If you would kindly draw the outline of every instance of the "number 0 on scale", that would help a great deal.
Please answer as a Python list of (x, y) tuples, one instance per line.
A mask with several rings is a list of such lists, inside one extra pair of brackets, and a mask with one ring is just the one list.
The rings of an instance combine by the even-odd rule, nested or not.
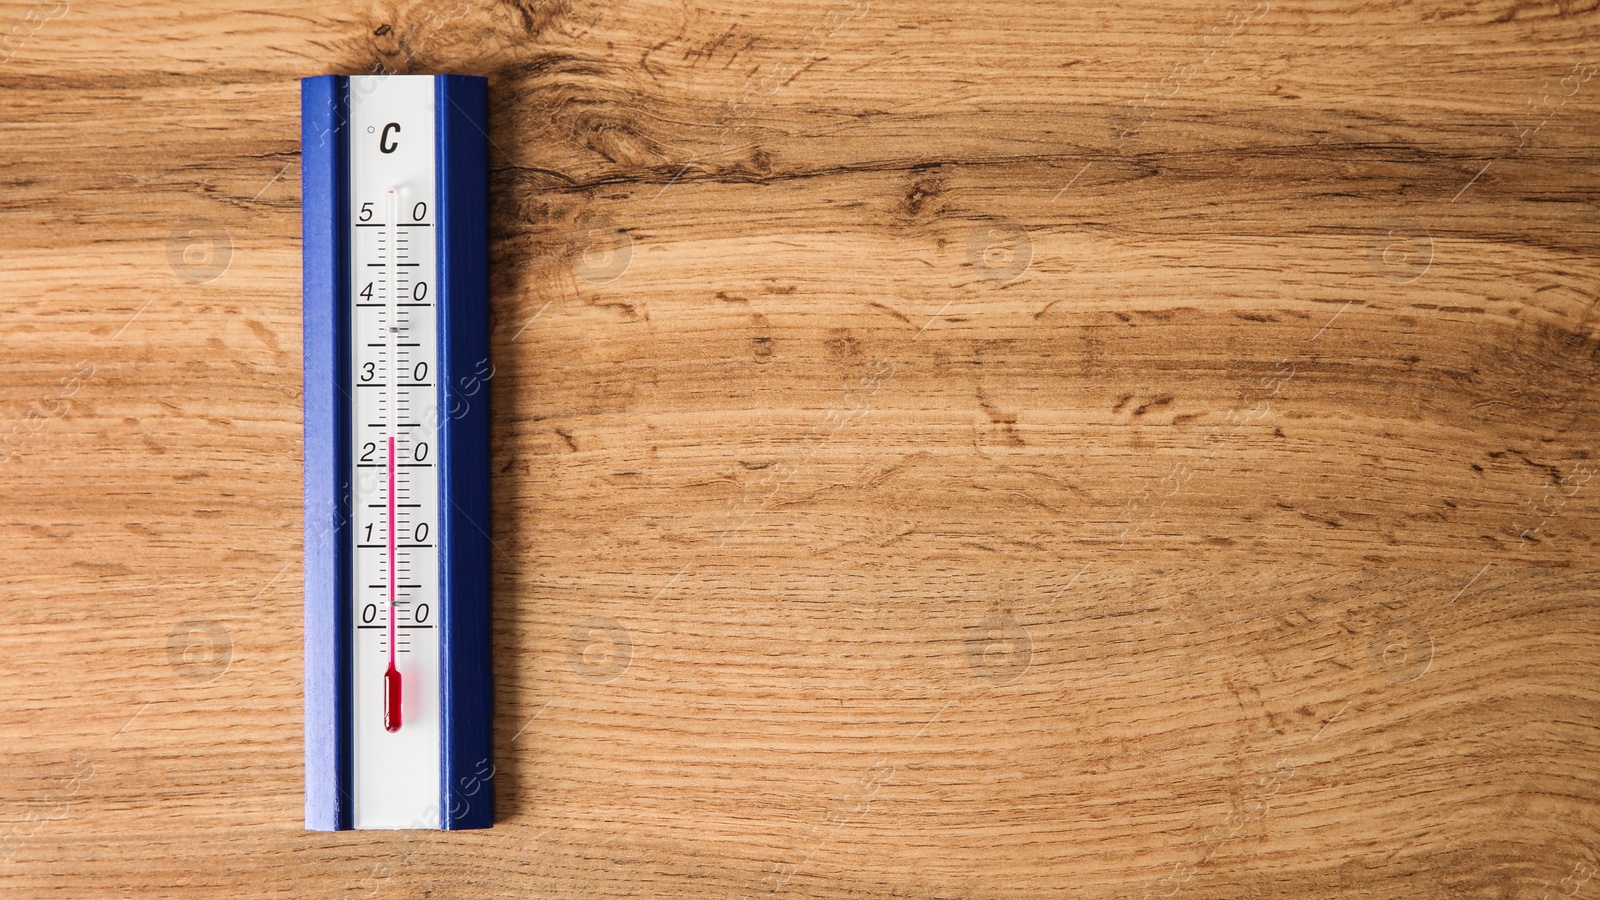
[(489, 827), (493, 820), (489, 606), (489, 542), (487, 274), (486, 83), (481, 77), (445, 76), (321, 76), (302, 80), (305, 413), (306, 825), (312, 830)]

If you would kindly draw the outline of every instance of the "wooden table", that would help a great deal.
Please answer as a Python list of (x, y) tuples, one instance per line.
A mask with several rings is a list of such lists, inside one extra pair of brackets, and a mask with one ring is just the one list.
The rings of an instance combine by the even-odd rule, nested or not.
[[(1600, 641), (1596, 395), (1600, 20), (1592, 2), (948, 3), (877, 0), (632, 2), (169, 3), (7, 1), (0, 47), (0, 416), (0, 542), (0, 895), (31, 898), (160, 897), (1581, 897), (1600, 893)], [(497, 825), (486, 833), (315, 834), (302, 831), (299, 76), (379, 71), (485, 73), (491, 84)]]

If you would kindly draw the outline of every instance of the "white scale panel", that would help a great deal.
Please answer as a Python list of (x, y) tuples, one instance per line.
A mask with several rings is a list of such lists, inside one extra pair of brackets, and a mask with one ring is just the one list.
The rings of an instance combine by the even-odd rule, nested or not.
[[(439, 537), (437, 299), (435, 80), (432, 76), (367, 76), (350, 78), (350, 165), (351, 331), (352, 465), (354, 541), (352, 678), (354, 827), (360, 829), (439, 828), (441, 783), (439, 684)], [(385, 703), (391, 657), (400, 677), (400, 727), (391, 731)]]

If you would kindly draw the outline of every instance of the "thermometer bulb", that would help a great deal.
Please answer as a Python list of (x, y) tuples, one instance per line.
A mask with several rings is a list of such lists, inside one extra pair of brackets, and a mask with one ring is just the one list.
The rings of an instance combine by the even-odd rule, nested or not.
[(385, 729), (391, 733), (397, 732), (401, 728), (402, 722), (401, 699), (402, 695), (401, 684), (401, 675), (392, 661), (384, 676), (384, 721)]

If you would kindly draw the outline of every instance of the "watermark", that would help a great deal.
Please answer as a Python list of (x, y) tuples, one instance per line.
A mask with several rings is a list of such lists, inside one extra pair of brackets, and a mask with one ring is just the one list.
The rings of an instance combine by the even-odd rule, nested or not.
[(1408, 284), (1421, 278), (1431, 266), (1434, 256), (1434, 242), (1430, 232), (1413, 218), (1382, 223), (1372, 237), (1369, 246), (1368, 260), (1370, 269), (1376, 274), (1396, 284)]
[(70, 811), (71, 798), (77, 794), (83, 782), (94, 773), (94, 766), (82, 758), (72, 761), (73, 773), (61, 779), (61, 784), (51, 789), (43, 806), (38, 808), (30, 808), (22, 821), (14, 824), (0, 839), (0, 863), (9, 863), (23, 844), (42, 829), (47, 822), (64, 819)]
[[(488, 358), (482, 358), (475, 364), (471, 373), (457, 376), (456, 385), (447, 394), (447, 402), (444, 414), (452, 420), (460, 420), (470, 412), (472, 398), (485, 388), (497, 371)], [(439, 410), (435, 407), (424, 418), (424, 429), (435, 430), (438, 424)]]
[[(1524, 101), (1535, 124), (1512, 123), (1510, 127), (1517, 133), (1517, 145), (1506, 155), (1490, 159), (1452, 198), (1450, 202), (1454, 203), (1485, 174), (1494, 162), (1521, 154), (1531, 145), (1533, 140), (1567, 103), (1569, 99), (1577, 95), (1584, 84), (1591, 80), (1600, 70), (1596, 65), (1583, 62), (1574, 63), (1570, 71), (1558, 81), (1556, 90), (1552, 91), (1549, 80), (1544, 81), (1537, 99), (1531, 95)], [(1551, 103), (1552, 96), (1559, 102)]]
[(18, 50), (42, 28), (46, 22), (64, 17), (70, 10), (69, 3), (57, 0), (48, 11), (42, 12), (37, 8), (29, 10), (20, 21), (7, 32), (0, 36), (0, 63), (9, 62)]
[(96, 372), (96, 367), (84, 360), (74, 362), (72, 375), (58, 379), (56, 386), (39, 401), (29, 406), (26, 416), (0, 439), (0, 463), (7, 462), (19, 455), (25, 444), (49, 422), (67, 415), (71, 408), (70, 400)]
[[(447, 392), (445, 405), (432, 407), (421, 417), (425, 431), (436, 431), (442, 418), (457, 420), (465, 417), (471, 410), (475, 398), (495, 375), (496, 369), (485, 357), (475, 364), (471, 373), (457, 376), (455, 385)], [(364, 503), (381, 496), (387, 485), (387, 475), (383, 469), (367, 468), (361, 470), (353, 498), (351, 494), (351, 481), (341, 481), (341, 501), (331, 515), (317, 516), (315, 529), (312, 533), (315, 539), (320, 540), (333, 530), (344, 527), (350, 520), (356, 502)]]
[[(1555, 116), (1558, 111), (1566, 105), (1568, 99), (1578, 94), (1584, 84), (1591, 80), (1600, 71), (1600, 67), (1588, 63), (1580, 62), (1574, 64), (1569, 73), (1560, 79), (1556, 91), (1552, 91), (1548, 80), (1543, 83), (1540, 95), (1536, 101), (1532, 96), (1524, 100), (1531, 116), (1537, 120), (1537, 124), (1520, 126), (1516, 122), (1512, 126), (1518, 137), (1518, 143), (1513, 153), (1520, 153)], [(1550, 102), (1553, 95), (1560, 101), (1554, 104)]]
[(233, 659), (233, 645), (229, 631), (218, 621), (207, 619), (194, 619), (179, 624), (170, 632), (168, 640), (168, 661), (184, 679), (201, 683), (213, 682), (228, 670)]
[[(717, 147), (710, 155), (717, 156), (727, 152), (730, 137), (749, 123), (759, 111), (770, 103), (772, 97), (820, 57), (826, 44), (850, 21), (862, 18), (871, 10), (871, 0), (857, 0), (848, 13), (833, 9), (801, 38), (798, 49), (804, 53), (797, 62), (774, 63), (747, 77), (734, 99), (728, 101), (728, 120), (721, 130)], [(659, 199), (695, 162), (691, 159), (682, 166), (651, 200)]]
[[(1265, 818), (1272, 799), (1299, 770), (1286, 754), (1275, 762), (1273, 772), (1256, 780), (1256, 784), (1232, 805), (1225, 821), (1211, 829), (1204, 841), (1204, 849), (1195, 863), (1175, 863), (1171, 873), (1146, 886), (1143, 898), (1172, 897), (1226, 844), (1236, 838), (1247, 825)], [(1378, 616), (1369, 634), (1368, 661), (1373, 671), (1392, 683), (1404, 683), (1416, 680), (1429, 670), (1434, 654), (1433, 643), (1426, 629), (1411, 619), (1386, 610)], [(1348, 700), (1313, 734), (1308, 743), (1316, 743), (1351, 706), (1354, 700)], [(1486, 564), (1448, 601), (1454, 603), (1489, 568)]]
[[(896, 774), (896, 769), (885, 756), (879, 756), (857, 780), (847, 786), (843, 798), (829, 806), (821, 821), (814, 825), (797, 843), (793, 850), (774, 863), (773, 870), (763, 881), (761, 886), (769, 896), (776, 894), (844, 827), (865, 817), (882, 786), (892, 781)], [(951, 706), (969, 702), (993, 690), (993, 685), (975, 687), (971, 677), (964, 677), (958, 670), (946, 669), (936, 674), (932, 680), (930, 695), (950, 697), (910, 736), (909, 743), (917, 742)]]
[[(461, 2), (453, 10), (428, 9), (427, 14), (415, 23), (409, 23), (405, 30), (397, 30), (386, 24), (374, 31), (374, 37), (384, 37), (392, 34), (405, 54), (395, 65), (380, 61), (374, 64), (373, 74), (386, 75), (396, 74), (410, 65), (416, 55), (429, 49), (438, 37), (442, 28), (473, 13), (474, 9), (469, 3)], [(496, 19), (507, 19), (508, 15), (503, 8), (496, 4), (493, 11)]]
[(166, 248), (167, 259), (173, 272), (186, 281), (202, 284), (214, 281), (226, 272), (231, 261), (233, 245), (230, 233), (220, 223), (207, 219), (197, 219), (177, 228), (169, 236)]
[(827, 43), (850, 21), (861, 19), (870, 11), (871, 1), (854, 3), (848, 14), (837, 10), (830, 11), (819, 24), (814, 26), (801, 38), (798, 49), (804, 52), (797, 62), (776, 63), (769, 66), (759, 78), (754, 74), (746, 78), (739, 93), (729, 106), (732, 119), (722, 130), (718, 150), (725, 149), (730, 135), (748, 123), (760, 108), (765, 107), (773, 96), (819, 57)]
[(1183, 886), (1227, 844), (1237, 838), (1246, 826), (1264, 819), (1270, 808), (1270, 801), (1279, 791), (1283, 783), (1294, 777), (1298, 769), (1285, 758), (1277, 760), (1272, 772), (1257, 779), (1255, 786), (1246, 790), (1237, 801), (1232, 802), (1224, 821), (1212, 827), (1202, 841), (1203, 849), (1198, 859), (1192, 863), (1175, 863), (1170, 873), (1146, 886), (1143, 896), (1145, 900), (1175, 896)]
[(1029, 632), (1012, 616), (996, 616), (967, 628), (966, 649), (969, 666), (981, 677), (998, 684), (1010, 683), (1021, 677), (1030, 667), (1032, 656), (1032, 644)]
[(1580, 860), (1574, 864), (1572, 871), (1559, 882), (1560, 893), (1552, 892), (1548, 882), (1543, 882), (1544, 892), (1540, 900), (1556, 900), (1563, 897), (1569, 898), (1578, 896), (1583, 886), (1595, 876), (1600, 870), (1586, 861)]
[(741, 530), (751, 517), (762, 508), (810, 461), (822, 444), (847, 425), (865, 416), (870, 408), (868, 401), (894, 373), (894, 366), (889, 360), (881, 358), (873, 362), (871, 371), (858, 379), (856, 386), (846, 392), (837, 403), (828, 410), (821, 422), (813, 426), (798, 440), (791, 445), (792, 458), (769, 465), (752, 485), (742, 486), (739, 498), (729, 501), (718, 543), (719, 548), (731, 536)]
[[(412, 857), (427, 844), (414, 840), (411, 848), (398, 863), (382, 862), (376, 863), (369, 874), (356, 884), (358, 889), (371, 885), (366, 891), (358, 896), (373, 897), (377, 896), (387, 882), (401, 871), (405, 870)], [(431, 824), (417, 821), (412, 823), (413, 828), (421, 829), (435, 827)]]
[[(462, 776), (457, 779), (458, 785), (452, 786), (450, 801), (451, 807), (450, 814), (453, 820), (460, 820), (470, 809), (471, 801), (494, 777), (495, 769), (488, 759), (482, 759), (475, 765), (473, 774)], [(376, 897), (387, 882), (400, 872), (405, 871), (411, 859), (427, 843), (414, 840), (410, 849), (398, 863), (382, 862), (375, 864), (367, 876), (357, 883), (357, 889), (368, 888), (359, 896)], [(440, 811), (437, 805), (431, 805), (425, 810), (423, 816), (412, 821), (409, 827), (413, 829), (436, 829), (441, 822)]]
[(1385, 616), (1375, 623), (1369, 635), (1367, 656), (1370, 669), (1391, 683), (1400, 684), (1415, 681), (1428, 671), (1434, 658), (1434, 646), (1430, 634), (1420, 623), (1403, 616)]
[(633, 645), (630, 633), (616, 620), (596, 618), (580, 623), (568, 636), (568, 665), (578, 676), (593, 683), (602, 684), (613, 682), (629, 669), (633, 654)]
[(1247, 13), (1237, 8), (1228, 10), (1220, 24), (1213, 24), (1201, 38), (1201, 54), (1197, 61), (1179, 62), (1157, 84), (1157, 90), (1151, 90), (1148, 82), (1143, 85), (1144, 93), (1139, 99), (1124, 101), (1129, 108), (1127, 123), (1118, 129), (1118, 150), (1142, 131), (1146, 124), (1175, 97), (1216, 53), (1227, 46), (1246, 25), (1264, 17), (1270, 9), (1270, 2), (1260, 2), (1255, 4)]
[(573, 271), (578, 276), (595, 283), (607, 283), (615, 280), (625, 273), (631, 264), (633, 253), (633, 239), (628, 232), (606, 217), (595, 217), (579, 224), (569, 236), (568, 253)]
[[(473, 7), (464, 1), (449, 13), (441, 13), (437, 10), (430, 11), (422, 28), (400, 34), (400, 40), (406, 55), (394, 65), (380, 59), (373, 64), (370, 78), (351, 78), (350, 90), (354, 96), (369, 97), (386, 78), (402, 73), (418, 53), (431, 46), (443, 26), (458, 20), (473, 12)], [(340, 104), (334, 129), (342, 129), (348, 127), (347, 104)], [(319, 147), (325, 146), (333, 130), (321, 127), (317, 135)], [(384, 25), (378, 28), (373, 36), (384, 36), (395, 32), (391, 25)], [(507, 19), (507, 14), (496, 6), (495, 19)]]
[(967, 244), (967, 261), (982, 279), (999, 283), (1006, 283), (1015, 280), (1030, 266), (1033, 256), (1033, 247), (1029, 230), (1009, 219), (994, 219), (975, 226), (969, 236)]
[(849, 785), (840, 801), (830, 806), (820, 822), (814, 824), (801, 839), (790, 857), (794, 861), (781, 861), (774, 866), (774, 870), (762, 880), (761, 886), (766, 894), (776, 894), (845, 826), (864, 817), (882, 785), (893, 779), (896, 769), (880, 756), (856, 781)]
[(1524, 499), (1522, 505), (1525, 509), (1511, 525), (1518, 535), (1518, 544), (1523, 545), (1536, 536), (1550, 520), (1560, 513), (1570, 499), (1577, 494), (1595, 473), (1596, 469), (1586, 462), (1578, 462), (1571, 471), (1560, 476), (1554, 485), (1547, 486), (1537, 501), (1530, 497)]
[[(1187, 456), (1175, 462), (1170, 472), (1155, 483), (1143, 489), (1126, 503), (1124, 509), (1125, 525), (1117, 541), (1120, 547), (1172, 498), (1176, 496), (1193, 476), (1216, 455), (1222, 444), (1230, 439), (1246, 426), (1267, 416), (1271, 410), (1270, 400), (1296, 375), (1296, 366), (1284, 358), (1275, 364), (1275, 374), (1258, 379), (1256, 388), (1246, 395), (1242, 404), (1230, 410), (1224, 417), (1223, 423), (1212, 428), (1203, 440), (1211, 446), (1199, 460)], [(1243, 408), (1245, 403), (1249, 404), (1249, 410)]]

